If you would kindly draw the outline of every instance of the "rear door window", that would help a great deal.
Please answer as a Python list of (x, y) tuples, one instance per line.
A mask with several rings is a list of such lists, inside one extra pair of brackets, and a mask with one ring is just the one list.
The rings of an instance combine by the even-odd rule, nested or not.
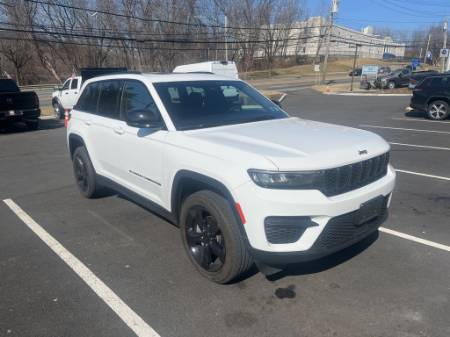
[(71, 83), (71, 89), (77, 89), (78, 85), (78, 79), (73, 79)]
[(120, 119), (120, 112), (119, 105), (120, 99), (123, 83), (123, 81), (119, 80), (108, 80), (99, 82), (99, 92), (98, 107), (97, 112), (100, 116), (116, 119)]
[(99, 94), (99, 86), (98, 82), (94, 82), (87, 85), (79, 99), (76, 109), (84, 112), (93, 113), (97, 113), (97, 106)]

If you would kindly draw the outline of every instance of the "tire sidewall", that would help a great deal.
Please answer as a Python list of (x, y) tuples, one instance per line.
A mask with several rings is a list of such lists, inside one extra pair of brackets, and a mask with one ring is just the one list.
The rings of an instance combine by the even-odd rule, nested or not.
[[(96, 186), (95, 171), (90, 160), (88, 153), (85, 147), (82, 146), (75, 149), (73, 156), (73, 172), (77, 187), (82, 195), (87, 198), (92, 198), (96, 191)], [(78, 158), (82, 161), (86, 168), (88, 187), (85, 191), (79, 185), (76, 177), (75, 170), (75, 162)]]
[[(429, 119), (436, 120), (444, 120), (447, 118), (448, 118), (450, 112), (449, 111), (450, 108), (448, 103), (444, 101), (440, 100), (436, 100), (429, 103), (427, 111), (427, 116)], [(446, 114), (441, 118), (435, 118), (431, 113), (430, 109), (433, 104), (443, 104), (446, 108)]]
[[(240, 263), (241, 265), (240, 256), (242, 255), (241, 250), (246, 248), (239, 239), (240, 235), (239, 226), (233, 215), (231, 208), (227, 200), (221, 196), (211, 191), (200, 191), (189, 196), (183, 203), (180, 215), (180, 232), (184, 248), (189, 258), (197, 270), (208, 279), (221, 284), (229, 282), (237, 276)], [(220, 270), (216, 272), (210, 272), (204, 269), (195, 261), (194, 257), (190, 254), (186, 236), (186, 222), (189, 210), (195, 206), (202, 206), (216, 219), (225, 241), (225, 245), (226, 255), (224, 264)]]

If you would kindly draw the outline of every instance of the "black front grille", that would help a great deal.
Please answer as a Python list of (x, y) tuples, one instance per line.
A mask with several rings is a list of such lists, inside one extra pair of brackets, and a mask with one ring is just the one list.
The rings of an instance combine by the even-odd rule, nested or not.
[(355, 189), (365, 186), (381, 178), (387, 174), (387, 169), (389, 161), (389, 152), (381, 155), (364, 161), (348, 165), (332, 169), (325, 170), (324, 175), (324, 183), (321, 190), (326, 196), (333, 196), (348, 192)]
[(340, 247), (349, 242), (353, 242), (359, 238), (363, 238), (378, 228), (387, 216), (387, 204), (389, 199), (389, 195), (384, 198), (378, 211), (378, 215), (363, 223), (358, 222), (361, 215), (361, 210), (359, 210), (332, 218), (329, 221), (311, 249), (311, 252), (333, 250), (337, 247)]

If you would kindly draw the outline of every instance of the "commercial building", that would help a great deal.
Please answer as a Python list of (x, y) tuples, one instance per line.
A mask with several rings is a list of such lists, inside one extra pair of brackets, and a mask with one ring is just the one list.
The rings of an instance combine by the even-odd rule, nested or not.
[[(359, 31), (335, 24), (332, 29), (330, 47), (330, 56), (352, 56), (355, 52), (355, 47), (358, 43), (358, 54), (360, 57), (377, 58), (381, 59), (386, 52), (397, 57), (404, 57), (405, 53), (405, 44), (396, 42), (390, 37), (384, 37), (373, 34), (373, 28), (369, 26)], [(308, 20), (296, 23), (290, 35), (290, 42), (282, 53), (287, 56), (298, 55), (312, 56), (324, 55), (326, 50), (325, 45), (328, 23), (327, 19), (322, 17), (313, 17)]]

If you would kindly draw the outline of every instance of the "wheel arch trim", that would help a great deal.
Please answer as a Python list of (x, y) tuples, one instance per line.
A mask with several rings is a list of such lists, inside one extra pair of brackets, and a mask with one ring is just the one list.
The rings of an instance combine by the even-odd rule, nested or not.
[(179, 212), (181, 204), (181, 198), (182, 184), (185, 179), (192, 181), (196, 181), (203, 185), (210, 186), (213, 191), (215, 190), (221, 193), (229, 203), (234, 217), (239, 225), (242, 234), (247, 242), (248, 241), (245, 229), (238, 210), (236, 206), (236, 202), (230, 190), (221, 182), (214, 178), (189, 170), (180, 170), (175, 174), (172, 185), (170, 201), (171, 203), (171, 211), (179, 222)]

